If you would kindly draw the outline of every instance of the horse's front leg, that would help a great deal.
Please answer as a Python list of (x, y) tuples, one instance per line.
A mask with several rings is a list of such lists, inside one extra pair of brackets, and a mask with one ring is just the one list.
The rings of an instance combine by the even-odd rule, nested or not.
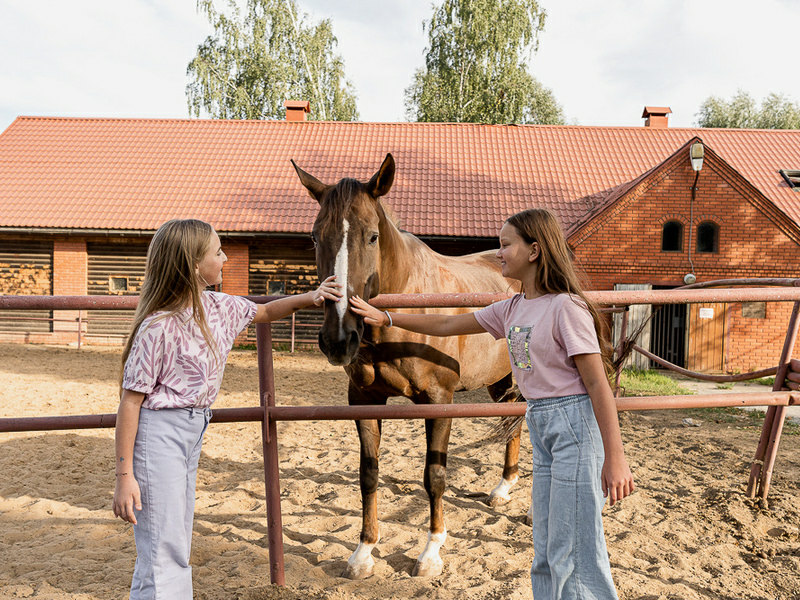
[(446, 472), (447, 454), (451, 425), (451, 419), (434, 419), (425, 421), (427, 449), (424, 479), (424, 486), (429, 497), (430, 507), (430, 526), (427, 544), (419, 558), (411, 575), (416, 576), (429, 577), (441, 574), (443, 567), (443, 562), (439, 554), (439, 550), (446, 540), (447, 536), (443, 513), (443, 496), (446, 485)]
[(372, 575), (374, 564), (372, 553), (374, 546), (378, 543), (380, 536), (377, 514), (377, 493), (379, 474), (379, 451), (381, 436), (381, 421), (375, 420), (356, 421), (360, 444), (360, 485), (362, 500), (362, 528), (358, 547), (348, 560), (343, 576), (352, 579), (363, 579)]

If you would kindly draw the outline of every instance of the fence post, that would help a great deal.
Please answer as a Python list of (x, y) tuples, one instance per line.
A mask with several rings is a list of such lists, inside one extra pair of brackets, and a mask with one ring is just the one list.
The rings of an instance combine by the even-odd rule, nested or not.
[(269, 323), (260, 323), (256, 325), (260, 404), (264, 411), (264, 417), (262, 423), (262, 441), (263, 451), (266, 501), (271, 583), (281, 586), (285, 586), (284, 560), (280, 498), (279, 469), (277, 446), (277, 430), (275, 420), (271, 418), (268, 408), (275, 406), (274, 376), (271, 330)]
[[(786, 412), (786, 406), (770, 406), (766, 413), (760, 439), (751, 468), (751, 472), (747, 490), (748, 497), (754, 498), (757, 492), (761, 498), (766, 498), (768, 493), (781, 434)], [(800, 311), (800, 302), (795, 301), (788, 326), (784, 345), (774, 384), (773, 391), (781, 391), (784, 385), (793, 350), (797, 339)]]

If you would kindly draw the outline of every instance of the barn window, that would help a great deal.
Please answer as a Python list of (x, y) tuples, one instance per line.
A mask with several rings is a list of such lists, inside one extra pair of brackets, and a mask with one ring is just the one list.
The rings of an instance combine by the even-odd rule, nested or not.
[(108, 287), (110, 293), (120, 293), (127, 292), (129, 288), (128, 287), (129, 282), (128, 277), (124, 276), (109, 276), (108, 281)]
[(697, 228), (697, 253), (716, 253), (718, 250), (719, 236), (719, 228), (717, 224), (711, 221), (707, 221), (699, 224)]
[(743, 318), (760, 319), (766, 319), (766, 302), (742, 302), (742, 314)]
[(672, 220), (665, 223), (662, 230), (662, 251), (667, 252), (678, 252), (682, 251), (683, 239), (683, 225), (681, 222)]
[(285, 281), (267, 281), (267, 295), (271, 296), (278, 295), (286, 295), (286, 286)]

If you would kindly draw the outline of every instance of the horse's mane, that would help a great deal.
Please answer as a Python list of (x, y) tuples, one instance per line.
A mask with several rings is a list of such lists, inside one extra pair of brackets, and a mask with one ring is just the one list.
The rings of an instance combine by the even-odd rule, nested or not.
[[(330, 188), (320, 202), (321, 207), (320, 214), (323, 223), (340, 223), (350, 210), (354, 200), (358, 193), (367, 193), (366, 186), (358, 180), (353, 178), (344, 178)], [(399, 229), (398, 220), (391, 209), (378, 198), (377, 202), (382, 208), (387, 219)]]

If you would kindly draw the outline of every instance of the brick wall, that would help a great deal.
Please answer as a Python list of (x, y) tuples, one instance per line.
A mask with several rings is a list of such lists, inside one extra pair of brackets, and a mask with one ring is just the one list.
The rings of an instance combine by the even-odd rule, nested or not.
[[(754, 277), (800, 277), (800, 246), (780, 214), (731, 169), (717, 160), (706, 160), (697, 182), (697, 192), (692, 211), (690, 191), (696, 177), (687, 157), (677, 157), (681, 160), (670, 161), (614, 204), (569, 238), (575, 252), (576, 264), (586, 277), (589, 289), (610, 290), (617, 283), (635, 283), (659, 286), (681, 286), (684, 275), (692, 271), (689, 249), (691, 240), (691, 259), (698, 282), (720, 279)], [(728, 371), (744, 371), (775, 366), (779, 359), (791, 306), (790, 302), (767, 304), (766, 319), (746, 319), (741, 317), (741, 302), (730, 306), (725, 351)], [(719, 227), (719, 244), (717, 253), (697, 253), (695, 228), (704, 221), (711, 221)], [(670, 219), (684, 224), (682, 251), (661, 252), (662, 227)]]
[[(88, 274), (86, 241), (82, 239), (67, 238), (55, 240), (53, 250), (53, 295), (87, 295), (87, 278)], [(77, 343), (78, 321), (79, 311), (53, 311), (53, 342), (68, 344)], [(85, 324), (81, 330), (86, 331)]]
[[(223, 268), (223, 280), (220, 288), (222, 292), (232, 295), (249, 295), (249, 245), (245, 243), (233, 241), (223, 241), (222, 247), (228, 259)], [(242, 344), (247, 342), (247, 329), (237, 337), (236, 344)]]
[(233, 295), (249, 295), (249, 248), (248, 243), (224, 241), (222, 248), (228, 259), (223, 268), (223, 281), (221, 287), (221, 291)]

